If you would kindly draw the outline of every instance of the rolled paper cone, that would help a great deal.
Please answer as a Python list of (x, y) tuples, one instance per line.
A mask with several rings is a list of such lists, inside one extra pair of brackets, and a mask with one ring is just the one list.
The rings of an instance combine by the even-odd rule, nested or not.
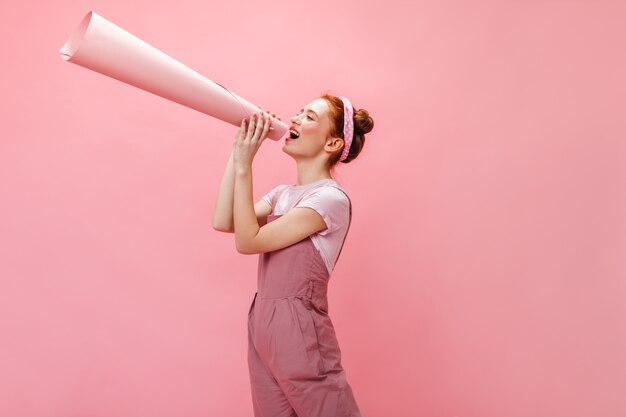
[[(237, 126), (241, 126), (241, 121), (261, 109), (207, 78), (97, 14), (91, 11), (83, 19), (79, 26), (59, 51), (63, 59), (147, 91)], [(269, 138), (277, 141), (287, 132), (288, 126), (272, 116)]]

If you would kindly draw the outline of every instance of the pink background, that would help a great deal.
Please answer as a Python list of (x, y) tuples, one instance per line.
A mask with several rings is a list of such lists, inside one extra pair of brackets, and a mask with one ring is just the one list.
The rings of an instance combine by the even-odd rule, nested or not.
[[(626, 159), (625, 2), (616, 1), (313, 1), (231, 2), (55, 1), (3, 4), (1, 16), (0, 263), (0, 416), (124, 417), (252, 416), (246, 360), (246, 314), (256, 287), (256, 257), (237, 254), (232, 236), (211, 230), (213, 204), (236, 127), (62, 60), (56, 52), (90, 9), (249, 100), (278, 113), (284, 120), (325, 91), (345, 95), (372, 113), (376, 123), (361, 157), (340, 170), (339, 179), (351, 195), (355, 208), (352, 229), (330, 285), (330, 309), (343, 353), (343, 364), (364, 416), (427, 417), (626, 416)], [(295, 182), (294, 164), (275, 141), (267, 141), (255, 162), (255, 194), (257, 198), (276, 184)]]

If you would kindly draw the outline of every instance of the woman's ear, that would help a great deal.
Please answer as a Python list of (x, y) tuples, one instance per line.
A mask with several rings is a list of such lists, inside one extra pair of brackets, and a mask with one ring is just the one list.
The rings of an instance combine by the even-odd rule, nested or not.
[(342, 148), (344, 141), (342, 138), (336, 137), (329, 137), (325, 145), (325, 150), (326, 150), (331, 153), (333, 153)]

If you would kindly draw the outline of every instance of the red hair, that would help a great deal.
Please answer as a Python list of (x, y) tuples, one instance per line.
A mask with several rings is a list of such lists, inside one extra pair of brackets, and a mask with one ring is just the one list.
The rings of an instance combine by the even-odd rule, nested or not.
[[(369, 133), (374, 128), (374, 122), (366, 109), (354, 109), (353, 113), (354, 131), (353, 138), (348, 155), (342, 163), (347, 163), (356, 158), (363, 148), (365, 141), (365, 134)], [(331, 124), (330, 135), (333, 137), (339, 137), (343, 139), (344, 113), (343, 102), (339, 97), (332, 95), (326, 94), (320, 97), (328, 102), (329, 109), (329, 116)], [(330, 166), (334, 166), (339, 161), (343, 148), (342, 147), (337, 154), (332, 156), (330, 160)]]

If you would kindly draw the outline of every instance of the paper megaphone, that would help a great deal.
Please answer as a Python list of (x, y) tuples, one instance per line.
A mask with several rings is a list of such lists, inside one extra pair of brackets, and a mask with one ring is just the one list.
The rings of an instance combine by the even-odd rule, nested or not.
[[(258, 112), (259, 108), (150, 45), (95, 13), (90, 11), (83, 19), (79, 26), (59, 51), (63, 59), (147, 91), (237, 126), (241, 124), (242, 118), (249, 118), (253, 112)], [(279, 139), (288, 131), (288, 125), (272, 117), (271, 124), (273, 128), (267, 136), (275, 141)]]

